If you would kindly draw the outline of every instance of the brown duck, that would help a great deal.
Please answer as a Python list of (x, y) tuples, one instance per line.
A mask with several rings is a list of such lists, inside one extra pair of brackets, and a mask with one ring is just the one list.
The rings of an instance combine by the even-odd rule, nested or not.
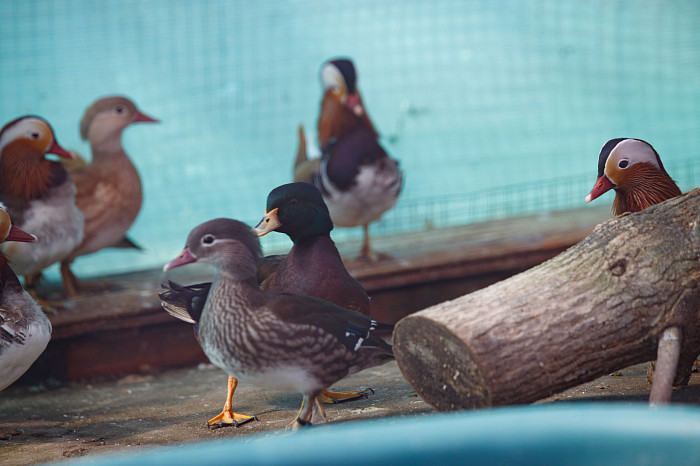
[(608, 141), (600, 151), (598, 166), (598, 178), (593, 188), (585, 199), (586, 204), (611, 189), (615, 190), (615, 197), (612, 208), (614, 215), (618, 216), (628, 212), (636, 212), (672, 198), (681, 195), (681, 191), (665, 170), (657, 151), (647, 142), (639, 139), (623, 138), (616, 138)]
[(373, 332), (384, 326), (364, 315), (317, 298), (286, 293), (262, 291), (257, 284), (257, 264), (261, 257), (259, 241), (254, 231), (241, 222), (228, 219), (215, 219), (197, 227), (189, 234), (184, 251), (164, 267), (165, 270), (198, 261), (215, 266), (216, 276), (202, 306), (200, 317), (190, 316), (190, 321), (198, 321), (198, 339), (205, 353), (213, 364), (242, 380), (263, 387), (278, 390), (296, 390), (304, 395), (299, 413), (288, 428), (296, 428), (325, 420), (325, 413), (319, 397), (322, 390), (348, 375), (393, 359), (392, 347)]

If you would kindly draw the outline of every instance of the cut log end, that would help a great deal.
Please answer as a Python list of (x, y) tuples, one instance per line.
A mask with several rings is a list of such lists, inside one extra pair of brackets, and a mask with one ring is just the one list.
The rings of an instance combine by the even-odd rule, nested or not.
[(406, 380), (416, 389), (423, 400), (439, 411), (480, 408), (491, 406), (490, 392), (487, 382), (474, 360), (472, 353), (464, 342), (443, 326), (429, 319), (417, 317), (400, 321), (394, 332), (394, 351), (398, 359), (405, 362), (400, 367)]

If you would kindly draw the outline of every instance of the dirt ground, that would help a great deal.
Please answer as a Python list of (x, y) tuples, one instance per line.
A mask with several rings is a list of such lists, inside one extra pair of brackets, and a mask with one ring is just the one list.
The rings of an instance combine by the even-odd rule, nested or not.
[[(240, 412), (257, 415), (258, 419), (241, 426), (211, 429), (206, 426), (206, 420), (219, 413), (225, 395), (226, 375), (212, 365), (201, 365), (196, 368), (175, 370), (153, 375), (131, 375), (116, 381), (62, 385), (48, 382), (42, 385), (10, 387), (0, 394), (0, 429), (18, 431), (18, 435), (7, 435), (0, 442), (0, 465), (21, 465), (54, 462), (87, 455), (98, 455), (112, 451), (127, 451), (143, 447), (242, 436), (283, 429), (295, 416), (300, 404), (300, 395), (256, 390), (250, 386), (240, 385), (233, 401)], [(363, 422), (368, 419), (390, 416), (428, 416), (435, 411), (420, 399), (402, 376), (396, 363), (392, 362), (346, 378), (334, 388), (341, 389), (372, 387), (376, 393), (365, 399), (329, 406), (327, 411), (329, 422)], [(540, 402), (581, 401), (613, 401), (646, 402), (650, 388), (645, 376), (646, 365), (637, 365), (556, 395)], [(689, 387), (674, 392), (674, 402), (700, 404), (700, 374), (694, 374)]]

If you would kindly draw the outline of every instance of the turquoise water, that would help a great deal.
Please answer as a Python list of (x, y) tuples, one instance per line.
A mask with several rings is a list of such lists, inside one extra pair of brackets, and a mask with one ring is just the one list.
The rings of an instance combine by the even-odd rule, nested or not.
[[(594, 183), (599, 148), (611, 137), (636, 137), (651, 141), (684, 191), (698, 185), (700, 136), (700, 3), (696, 1), (454, 1), (368, 0), (344, 2), (309, 1), (57, 0), (0, 1), (0, 118), (3, 123), (25, 113), (41, 114), (53, 124), (60, 144), (89, 155), (88, 146), (78, 138), (78, 123), (86, 106), (98, 97), (115, 93), (129, 95), (144, 112), (162, 119), (161, 125), (135, 125), (126, 130), (123, 143), (142, 174), (146, 201), (130, 235), (147, 249), (144, 253), (121, 251), (105, 252), (77, 260), (76, 272), (82, 275), (124, 271), (159, 266), (179, 252), (191, 227), (215, 216), (229, 216), (254, 224), (263, 214), (267, 192), (290, 179), (297, 124), (303, 123), (312, 142), (321, 93), (317, 73), (326, 58), (344, 55), (354, 58), (359, 70), (359, 87), (387, 150), (403, 164), (406, 187), (396, 209), (374, 228), (376, 234), (554, 209), (584, 206), (583, 199)], [(289, 247), (282, 235), (269, 235), (264, 244), (269, 248)], [(335, 238), (359, 237), (359, 229), (337, 229)], [(462, 216), (445, 212), (451, 204), (461, 205)], [(610, 193), (596, 203), (611, 202)]]

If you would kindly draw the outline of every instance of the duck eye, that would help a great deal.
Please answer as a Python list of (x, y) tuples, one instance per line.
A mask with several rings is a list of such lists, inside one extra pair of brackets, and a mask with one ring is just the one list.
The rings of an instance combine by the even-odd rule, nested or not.
[(628, 167), (629, 166), (629, 162), (627, 159), (623, 159), (619, 161), (618, 166), (619, 168), (624, 169)]
[(206, 235), (201, 240), (203, 244), (211, 244), (213, 243), (215, 239), (213, 235)]
[(294, 198), (290, 200), (290, 205), (292, 205), (293, 206), (298, 204), (298, 200), (295, 198)]
[(121, 105), (119, 105), (114, 108), (115, 113), (119, 114), (123, 114), (126, 110), (125, 106)]
[(42, 136), (41, 135), (38, 131), (33, 131), (29, 133), (29, 137), (32, 139), (38, 139)]

